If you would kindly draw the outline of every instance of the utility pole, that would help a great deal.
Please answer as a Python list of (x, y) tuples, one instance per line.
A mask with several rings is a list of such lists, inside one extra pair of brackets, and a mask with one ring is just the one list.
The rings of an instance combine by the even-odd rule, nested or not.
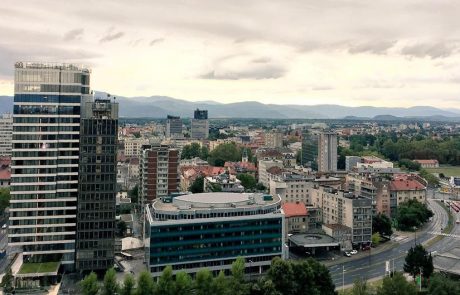
[(342, 265), (342, 293), (344, 293), (344, 274), (345, 272), (344, 265)]

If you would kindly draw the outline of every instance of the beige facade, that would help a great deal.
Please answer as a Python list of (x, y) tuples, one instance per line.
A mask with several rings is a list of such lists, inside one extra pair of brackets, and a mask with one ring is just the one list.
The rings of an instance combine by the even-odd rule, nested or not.
[(293, 176), (291, 175), (284, 175), (278, 178), (270, 180), (269, 190), (271, 195), (278, 195), (282, 198), (282, 203), (293, 203), (300, 202), (306, 204), (312, 204), (310, 194), (313, 187), (313, 183), (309, 179), (302, 177), (298, 175)]
[(260, 160), (258, 163), (258, 172), (259, 182), (263, 184), (264, 186), (269, 187), (270, 183), (269, 182), (269, 178), (267, 170), (268, 169), (272, 167), (276, 167), (283, 168), (283, 162), (280, 160)]
[(265, 134), (265, 146), (274, 148), (278, 148), (283, 146), (283, 134), (279, 132), (270, 132)]
[(129, 157), (130, 156), (134, 156), (139, 157), (141, 153), (142, 144), (143, 145), (148, 144), (149, 140), (148, 139), (140, 138), (126, 138), (124, 141), (124, 145), (125, 155)]

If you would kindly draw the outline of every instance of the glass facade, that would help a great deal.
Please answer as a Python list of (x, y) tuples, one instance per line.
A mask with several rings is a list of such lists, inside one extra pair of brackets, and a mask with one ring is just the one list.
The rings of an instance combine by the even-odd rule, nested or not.
[(89, 70), (71, 65), (17, 63), (15, 69), (15, 91), (13, 117), (11, 196), (9, 236), (9, 245), (15, 247), (22, 247), (25, 261), (34, 262), (59, 261), (71, 270), (74, 264), (78, 186), (79, 145), (80, 137), (80, 105), (85, 93), (89, 93)]

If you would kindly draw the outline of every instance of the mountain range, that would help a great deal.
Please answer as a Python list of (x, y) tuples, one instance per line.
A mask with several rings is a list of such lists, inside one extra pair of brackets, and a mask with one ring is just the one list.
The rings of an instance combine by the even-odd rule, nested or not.
[[(394, 107), (377, 107), (369, 106), (351, 107), (339, 105), (326, 104), (316, 105), (295, 105), (289, 104), (285, 105), (269, 104), (265, 104), (254, 101), (250, 101), (231, 103), (222, 103), (214, 101), (197, 101), (193, 102), (164, 96), (151, 96), (149, 97), (117, 97), (116, 99), (120, 106), (120, 117), (139, 117), (164, 118), (169, 114), (188, 118), (193, 116), (193, 112), (196, 108), (207, 109), (210, 118), (259, 118), (282, 119), (344, 119), (357, 120), (378, 119), (380, 115), (387, 119), (389, 118), (404, 118), (408, 119), (421, 118), (436, 121), (460, 121), (460, 109), (452, 109), (446, 110), (429, 106), (418, 106), (406, 108)], [(11, 96), (0, 96), (0, 113), (12, 111), (13, 99)], [(96, 96), (106, 97), (103, 92), (96, 92)]]

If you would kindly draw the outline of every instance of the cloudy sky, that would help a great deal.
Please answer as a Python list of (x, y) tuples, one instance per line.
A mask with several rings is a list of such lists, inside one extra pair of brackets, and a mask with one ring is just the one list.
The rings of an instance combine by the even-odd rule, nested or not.
[(323, 0), (169, 0), (165, 1), (145, 0), (128, 1), (116, 0), (73, 1), (29, 0), (0, 0), (0, 95), (11, 95), (13, 91), (13, 63), (18, 60), (73, 62), (88, 65), (92, 68), (92, 88), (124, 96), (140, 96), (163, 95), (190, 100), (214, 100), (222, 102), (231, 102), (253, 100), (265, 103), (325, 104), (392, 106), (430, 105), (446, 108), (459, 107), (460, 97), (460, 1), (432, 0), (339, 1)]

